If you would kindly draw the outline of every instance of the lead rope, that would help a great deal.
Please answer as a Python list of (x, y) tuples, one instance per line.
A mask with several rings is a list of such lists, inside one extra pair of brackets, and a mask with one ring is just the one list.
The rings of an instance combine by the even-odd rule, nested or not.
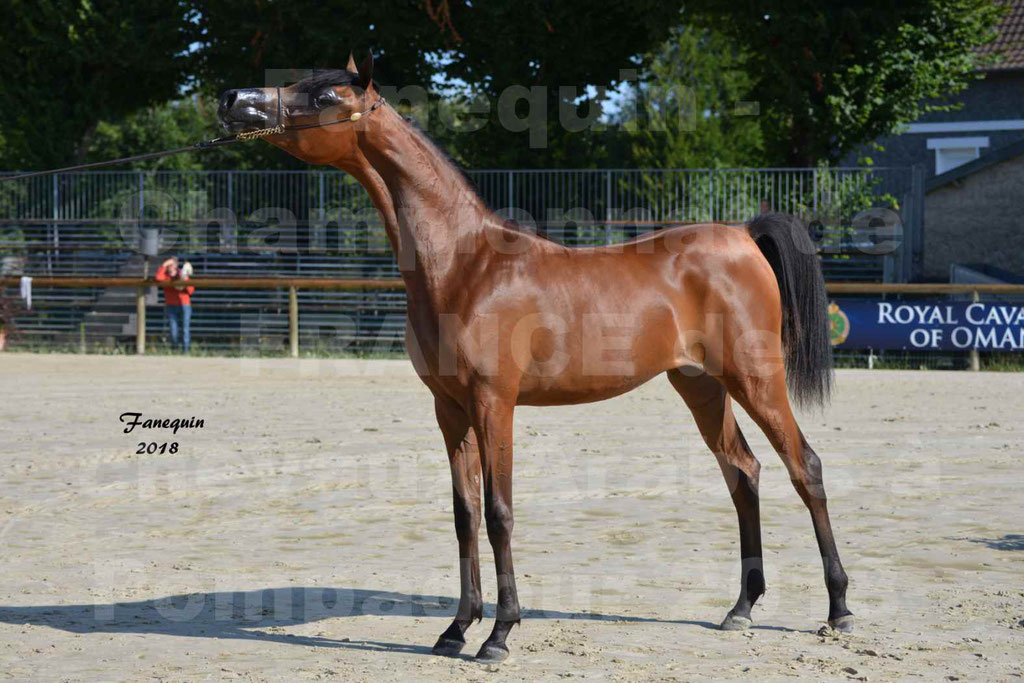
[(282, 122), (282, 106), (279, 86), (277, 92), (278, 102), (277, 125), (195, 143), (191, 146), (111, 160), (42, 171), (32, 172), (0, 178), (0, 183), (34, 177), (117, 165), (217, 147), (237, 142), (253, 140), (284, 133), (291, 130), (299, 130), (322, 127), (342, 123), (359, 121), (364, 116), (387, 104), (383, 95), (369, 108), (361, 112), (353, 112), (350, 116), (332, 121), (286, 126)]

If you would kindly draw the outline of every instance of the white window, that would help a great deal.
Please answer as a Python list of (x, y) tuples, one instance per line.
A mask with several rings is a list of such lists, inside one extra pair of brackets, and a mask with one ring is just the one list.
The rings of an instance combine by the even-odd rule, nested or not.
[(989, 146), (989, 137), (947, 137), (945, 138), (931, 138), (927, 140), (927, 149), (935, 150), (936, 154), (935, 162), (936, 174), (941, 174), (978, 158), (982, 149)]

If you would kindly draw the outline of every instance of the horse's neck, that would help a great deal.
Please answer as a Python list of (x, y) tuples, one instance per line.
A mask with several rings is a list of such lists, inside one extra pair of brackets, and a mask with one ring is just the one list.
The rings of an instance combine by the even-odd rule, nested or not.
[(481, 242), (479, 238), (486, 225), (496, 221), (458, 170), (424, 137), (418, 133), (388, 106), (370, 115), (366, 130), (360, 136), (360, 151), (366, 165), (357, 171), (348, 169), (366, 188), (382, 216), (406, 284), (423, 284), (435, 292), (456, 276), (463, 262), (470, 257)]

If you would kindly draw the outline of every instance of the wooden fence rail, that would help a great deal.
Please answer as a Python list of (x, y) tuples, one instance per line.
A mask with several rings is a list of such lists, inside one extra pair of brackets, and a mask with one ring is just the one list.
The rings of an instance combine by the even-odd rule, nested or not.
[[(240, 278), (218, 277), (190, 279), (187, 284), (199, 288), (244, 289), (270, 289), (296, 287), (306, 289), (335, 290), (358, 290), (363, 289), (404, 290), (404, 283), (401, 279), (367, 278), (362, 279), (348, 278)], [(140, 287), (167, 286), (168, 283), (134, 277), (32, 277), (32, 285), (40, 287), (87, 288), (136, 288)], [(0, 286), (18, 286), (21, 282), (19, 277), (1, 277)]]
[[(241, 278), (218, 277), (190, 279), (187, 284), (200, 288), (245, 289), (269, 289), (294, 287), (304, 289), (335, 290), (351, 290), (370, 289), (400, 291), (404, 289), (404, 281), (398, 278), (317, 278), (313, 277), (297, 278)], [(968, 294), (993, 295), (1024, 294), (1024, 284), (918, 283), (884, 283), (833, 282), (825, 284), (829, 294)], [(33, 285), (39, 287), (92, 288), (121, 287), (131, 288), (161, 286), (167, 284), (133, 277), (33, 277)], [(0, 286), (19, 286), (20, 277), (0, 277)]]
[[(292, 357), (298, 357), (298, 304), (297, 293), (299, 289), (332, 290), (364, 290), (368, 289), (400, 291), (406, 289), (403, 280), (395, 278), (363, 279), (343, 278), (197, 278), (188, 281), (188, 285), (198, 288), (241, 289), (271, 289), (286, 288), (290, 291), (288, 308), (290, 352)], [(971, 295), (976, 299), (982, 295), (999, 295), (1024, 294), (1024, 284), (902, 283), (826, 283), (828, 294), (910, 294), (914, 295), (943, 294), (960, 294)], [(138, 354), (144, 354), (146, 347), (145, 316), (145, 296), (148, 288), (168, 286), (166, 282), (127, 277), (40, 277), (32, 279), (32, 286), (66, 288), (135, 288), (137, 300), (136, 331), (136, 349)], [(20, 277), (0, 277), (0, 286), (7, 287), (20, 286)], [(972, 359), (972, 366), (978, 362)]]

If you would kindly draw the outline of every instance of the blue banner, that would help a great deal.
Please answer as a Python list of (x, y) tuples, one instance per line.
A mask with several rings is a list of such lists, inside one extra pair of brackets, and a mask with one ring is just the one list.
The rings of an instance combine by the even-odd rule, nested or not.
[(978, 302), (939, 300), (841, 300), (830, 303), (828, 314), (831, 340), (834, 348), (845, 349), (959, 350), (1024, 351), (1024, 301)]

